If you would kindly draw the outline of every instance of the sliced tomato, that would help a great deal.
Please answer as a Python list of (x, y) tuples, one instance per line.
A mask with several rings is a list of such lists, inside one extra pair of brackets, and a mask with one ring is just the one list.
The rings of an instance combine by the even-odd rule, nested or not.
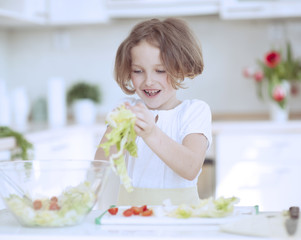
[(147, 206), (148, 205), (144, 205), (140, 207), (142, 211), (143, 212), (147, 210), (148, 209)]
[(51, 202), (50, 203), (49, 210), (60, 210), (60, 208), (58, 204), (56, 203), (58, 202), (53, 202), (55, 201)]
[(113, 208), (109, 208), (108, 211), (111, 215), (116, 215), (118, 212), (118, 208), (116, 207), (111, 207)]
[(133, 212), (131, 208), (130, 209), (126, 209), (123, 213), (123, 214), (125, 217), (129, 217), (133, 215)]
[(58, 202), (58, 198), (56, 196), (52, 196), (54, 197), (51, 197), (50, 201), (53, 202)]
[(153, 214), (153, 213), (152, 209), (147, 209), (140, 214), (142, 216), (152, 216)]
[(134, 206), (130, 208), (132, 209), (134, 215), (140, 215), (138, 214), (142, 213), (142, 211), (143, 211), (141, 207)]
[(35, 200), (33, 203), (33, 208), (36, 210), (38, 210), (42, 208), (42, 201), (40, 200)]

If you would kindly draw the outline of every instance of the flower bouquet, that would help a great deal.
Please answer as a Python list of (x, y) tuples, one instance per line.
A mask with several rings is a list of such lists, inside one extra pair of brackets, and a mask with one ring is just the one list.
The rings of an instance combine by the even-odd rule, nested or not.
[(276, 103), (283, 109), (287, 108), (287, 100), (289, 95), (298, 95), (298, 87), (296, 83), (299, 80), (301, 80), (301, 62), (297, 59), (293, 59), (292, 49), (290, 43), (287, 43), (286, 48), (286, 52), (279, 50), (272, 50), (267, 52), (263, 60), (259, 60), (257, 61), (259, 68), (251, 68), (249, 67), (244, 69), (243, 73), (245, 77), (254, 79), (256, 83), (258, 97), (263, 98), (263, 91), (267, 85), (268, 94), (269, 98)]

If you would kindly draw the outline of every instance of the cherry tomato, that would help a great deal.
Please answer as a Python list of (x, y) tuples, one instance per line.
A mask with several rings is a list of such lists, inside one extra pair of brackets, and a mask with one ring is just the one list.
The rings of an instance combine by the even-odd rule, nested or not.
[(59, 210), (60, 208), (58, 204), (56, 203), (58, 202), (50, 202), (49, 210)]
[(35, 200), (33, 203), (33, 208), (36, 210), (38, 210), (42, 208), (42, 204), (41, 200)]
[(111, 207), (113, 208), (109, 208), (108, 211), (111, 215), (116, 215), (118, 212), (118, 208), (116, 207)]
[(58, 198), (55, 196), (54, 196), (49, 200), (52, 202), (58, 202)]
[(131, 208), (130, 209), (126, 209), (123, 213), (123, 214), (125, 217), (129, 217), (133, 215), (133, 212)]

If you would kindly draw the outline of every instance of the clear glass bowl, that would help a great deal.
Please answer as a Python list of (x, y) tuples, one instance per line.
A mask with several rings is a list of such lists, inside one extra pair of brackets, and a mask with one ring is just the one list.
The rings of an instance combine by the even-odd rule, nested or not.
[(21, 225), (29, 227), (58, 227), (74, 225), (81, 223), (87, 215), (93, 208), (98, 200), (102, 197), (103, 190), (106, 183), (110, 168), (109, 162), (102, 160), (33, 160), (31, 161), (4, 161), (0, 162), (0, 183), (1, 185), (0, 192), (5, 204)]

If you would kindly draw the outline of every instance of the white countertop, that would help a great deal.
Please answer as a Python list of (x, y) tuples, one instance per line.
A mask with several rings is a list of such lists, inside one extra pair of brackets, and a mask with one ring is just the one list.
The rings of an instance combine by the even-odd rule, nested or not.
[(118, 225), (114, 224), (104, 225), (96, 225), (94, 222), (95, 219), (101, 212), (97, 210), (91, 212), (82, 224), (70, 227), (54, 228), (30, 228), (22, 227), (7, 210), (2, 210), (0, 213), (0, 239), (11, 240), (37, 240), (35, 239), (44, 240), (66, 240), (83, 239), (87, 240), (100, 239), (119, 239), (123, 240), (130, 239), (173, 239), (177, 238), (194, 239), (229, 239), (256, 240), (273, 239), (271, 238), (263, 238), (239, 235), (226, 233), (219, 230), (219, 225), (213, 224), (172, 224), (168, 225), (144, 224)]
[(236, 133), (256, 132), (265, 133), (301, 133), (301, 121), (299, 120), (291, 120), (289, 121), (284, 122), (264, 121), (217, 121), (212, 123), (212, 130), (213, 134), (227, 133), (227, 132), (231, 133), (235, 132)]
[[(275, 122), (266, 120), (268, 121), (216, 121), (212, 123), (212, 129), (213, 135), (217, 135), (221, 133), (234, 133), (256, 132), (267, 133), (301, 133), (301, 120), (292, 120), (285, 122)], [(61, 128), (55, 129), (48, 128), (47, 126), (39, 127), (35, 127), (31, 126), (30, 130), (28, 132), (24, 133), (26, 137), (28, 137), (30, 141), (34, 141), (35, 139), (39, 139), (39, 141), (44, 138), (55, 138), (64, 131), (79, 131), (87, 129), (94, 129), (94, 131), (104, 128), (106, 126), (102, 123), (99, 123), (91, 126), (71, 125), (67, 125)], [(5, 146), (5, 149), (9, 148), (10, 149), (15, 147), (15, 142), (13, 138), (0, 138), (0, 149)]]

